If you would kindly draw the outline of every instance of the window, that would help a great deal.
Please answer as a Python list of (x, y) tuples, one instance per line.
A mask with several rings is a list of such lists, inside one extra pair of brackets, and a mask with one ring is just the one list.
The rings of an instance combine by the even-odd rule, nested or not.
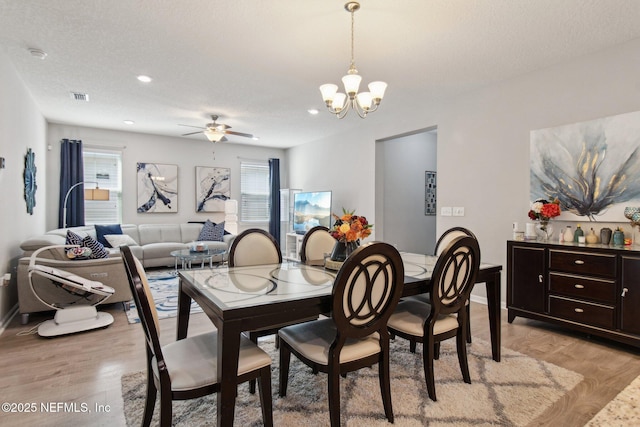
[(122, 222), (122, 186), (121, 181), (122, 155), (120, 151), (116, 151), (96, 149), (85, 146), (83, 152), (85, 189), (90, 189), (95, 188), (95, 183), (102, 189), (108, 189), (110, 193), (109, 200), (104, 201), (96, 200), (85, 200), (85, 224), (89, 225), (94, 224), (118, 224)]
[(241, 162), (241, 187), (240, 210), (240, 220), (246, 222), (268, 222), (270, 217), (270, 199), (269, 168), (268, 163), (264, 162)]

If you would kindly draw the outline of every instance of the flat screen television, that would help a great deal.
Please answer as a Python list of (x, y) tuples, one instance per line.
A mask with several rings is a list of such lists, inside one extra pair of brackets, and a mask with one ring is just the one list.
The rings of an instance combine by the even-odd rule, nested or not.
[(316, 226), (320, 225), (331, 228), (331, 191), (322, 191), (320, 192), (302, 192), (294, 194), (294, 210), (293, 231), (299, 234), (304, 234), (310, 229)]

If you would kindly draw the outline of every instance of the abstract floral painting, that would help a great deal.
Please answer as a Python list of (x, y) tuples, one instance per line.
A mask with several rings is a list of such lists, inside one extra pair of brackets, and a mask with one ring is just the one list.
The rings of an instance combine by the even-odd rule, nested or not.
[(230, 198), (230, 168), (206, 167), (196, 166), (196, 212), (223, 212), (225, 209), (225, 201)]
[(153, 163), (144, 163), (138, 162), (137, 167), (137, 213), (178, 213), (178, 169), (177, 165), (172, 165)]
[(625, 206), (640, 206), (640, 112), (634, 112), (568, 125), (532, 131), (530, 143), (530, 200), (559, 198), (563, 214), (557, 219), (621, 222), (626, 221), (623, 213)]

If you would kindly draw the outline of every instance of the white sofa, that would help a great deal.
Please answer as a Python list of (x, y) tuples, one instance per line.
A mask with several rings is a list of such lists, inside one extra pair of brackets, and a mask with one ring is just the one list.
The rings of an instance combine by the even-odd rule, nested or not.
[[(142, 224), (138, 225), (126, 224), (121, 225), (122, 232), (132, 238), (138, 245), (129, 245), (134, 255), (147, 267), (175, 266), (175, 259), (169, 252), (181, 249), (187, 249), (193, 241), (197, 241), (203, 225), (199, 223), (184, 223), (180, 224)], [(39, 256), (39, 263), (71, 272), (85, 278), (98, 281), (115, 289), (115, 293), (104, 303), (126, 302), (132, 299), (122, 260), (118, 248), (109, 248), (109, 258), (82, 260), (69, 260), (62, 249), (43, 251)], [(24, 256), (19, 260), (17, 274), (19, 306), (23, 324), (27, 323), (29, 313), (52, 310), (34, 296), (29, 284), (28, 275), (29, 256), (37, 249), (48, 246), (65, 244), (67, 229), (57, 229), (38, 236), (34, 236), (22, 242), (20, 246)], [(59, 303), (69, 302), (75, 298), (52, 285), (49, 280), (34, 276), (34, 286), (40, 296)], [(228, 250), (235, 235), (225, 234), (222, 242), (206, 242), (209, 248), (220, 248)], [(96, 238), (95, 227), (90, 226), (68, 228), (81, 237), (89, 236)], [(213, 262), (220, 262), (226, 260), (226, 254), (213, 257)]]

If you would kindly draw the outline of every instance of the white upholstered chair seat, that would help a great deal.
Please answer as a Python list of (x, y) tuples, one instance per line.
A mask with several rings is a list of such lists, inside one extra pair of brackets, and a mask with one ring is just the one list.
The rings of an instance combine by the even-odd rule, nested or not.
[[(329, 348), (335, 339), (336, 335), (336, 330), (335, 325), (332, 319), (325, 318), (310, 322), (294, 325), (279, 330), (279, 335), (281, 339), (286, 341), (293, 349), (312, 361), (321, 365), (328, 365)], [(340, 364), (363, 358), (380, 352), (379, 337), (378, 332), (361, 339), (348, 339), (340, 354)]]
[[(390, 317), (387, 323), (388, 326), (399, 331), (416, 336), (422, 336), (424, 332), (424, 324), (431, 310), (430, 304), (413, 299), (401, 301), (397, 306), (396, 310)], [(458, 327), (458, 320), (456, 315), (440, 315), (434, 325), (434, 334), (437, 335), (454, 330)]]
[[(176, 341), (162, 347), (162, 350), (171, 380), (171, 387), (173, 391), (188, 390), (218, 383), (217, 372), (217, 331), (215, 331)], [(245, 337), (241, 337), (238, 370), (239, 375), (271, 365), (271, 359), (269, 355)], [(155, 377), (159, 378), (156, 360), (154, 356), (152, 365)]]

